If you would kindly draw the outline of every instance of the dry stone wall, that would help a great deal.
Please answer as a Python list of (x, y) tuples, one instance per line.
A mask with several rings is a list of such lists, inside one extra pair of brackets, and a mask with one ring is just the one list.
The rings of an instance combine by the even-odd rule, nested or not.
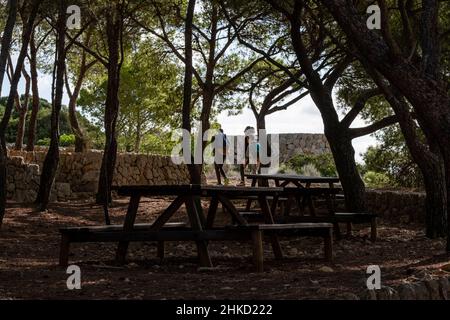
[(387, 220), (395, 220), (405, 222), (415, 222), (424, 223), (426, 215), (425, 206), (425, 193), (419, 192), (391, 191), (383, 190), (367, 190), (366, 195), (367, 208), (369, 212), (376, 213), (380, 217)]
[[(124, 153), (118, 155), (113, 185), (143, 185), (166, 184), (184, 184), (189, 183), (189, 173), (186, 166), (173, 164), (170, 157), (154, 155), (148, 155)], [(63, 201), (73, 199), (89, 198), (96, 192), (102, 159), (102, 151), (91, 151), (86, 153), (79, 153), (63, 152), (60, 159), (60, 163), (51, 197), (52, 201), (56, 200)], [(45, 151), (31, 152), (10, 151), (8, 165), (8, 198), (20, 202), (31, 202), (36, 195), (40, 175), (45, 156)]]

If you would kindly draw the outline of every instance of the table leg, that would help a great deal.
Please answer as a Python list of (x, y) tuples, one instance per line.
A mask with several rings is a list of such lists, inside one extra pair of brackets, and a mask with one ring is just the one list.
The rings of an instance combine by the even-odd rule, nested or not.
[[(186, 197), (185, 203), (189, 218), (192, 229), (198, 231), (203, 231), (202, 225), (198, 210), (197, 210), (194, 198), (192, 197)], [(197, 248), (200, 266), (205, 267), (212, 267), (212, 263), (209, 254), (206, 241), (196, 241)]]
[[(245, 211), (249, 212), (251, 209), (252, 201), (253, 200), (249, 199), (248, 198), (246, 206)], [(255, 187), (257, 183), (257, 179), (256, 178), (252, 178), (252, 180), (251, 187)]]
[(217, 211), (218, 207), (219, 201), (217, 197), (212, 197), (210, 205), (208, 212), (206, 224), (206, 228), (209, 229), (213, 227)]
[(256, 267), (257, 272), (262, 272), (264, 271), (263, 266), (264, 255), (263, 246), (263, 238), (262, 231), (258, 230), (259, 231), (253, 231), (252, 233), (253, 249), (253, 257), (254, 263)]
[(223, 196), (218, 195), (217, 197), (218, 199), (231, 215), (233, 219), (233, 220), (237, 221), (240, 225), (247, 225), (247, 221), (242, 217), (240, 215), (238, 211), (231, 201), (227, 198)]
[[(136, 217), (141, 197), (139, 194), (135, 196), (131, 196), (126, 216), (125, 218), (123, 232), (129, 232), (133, 230)], [(129, 244), (129, 241), (120, 241), (116, 253), (116, 260), (118, 264), (124, 264), (125, 262), (127, 252)]]
[(185, 201), (185, 200), (184, 196), (178, 196), (170, 205), (155, 221), (150, 228), (154, 231), (156, 231), (163, 227), (170, 219), (178, 209), (182, 206)]
[[(262, 195), (261, 195), (257, 197), (263, 214), (264, 215), (265, 223), (270, 224), (274, 224), (274, 220), (272, 215), (270, 209), (266, 196)], [(276, 259), (282, 259), (283, 257), (283, 253), (279, 242), (278, 237), (275, 233), (270, 235), (271, 240), (272, 248)]]

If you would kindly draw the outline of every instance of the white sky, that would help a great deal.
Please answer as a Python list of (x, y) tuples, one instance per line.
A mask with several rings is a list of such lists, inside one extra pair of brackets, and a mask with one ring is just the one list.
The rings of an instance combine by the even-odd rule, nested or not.
[[(285, 111), (281, 111), (268, 116), (266, 119), (266, 124), (268, 133), (324, 133), (323, 123), (319, 112), (310, 97), (305, 97), (303, 100), (290, 107)], [(218, 120), (227, 135), (237, 135), (242, 134), (246, 126), (251, 125), (256, 127), (256, 122), (250, 109), (245, 109), (242, 114), (235, 116), (229, 116), (226, 111), (222, 113), (218, 116)], [(376, 144), (376, 139), (370, 136), (366, 136), (352, 141), (356, 152), (356, 158), (358, 162), (362, 162), (361, 154), (365, 152), (369, 146)], [(51, 76), (39, 73), (39, 88), (41, 97), (50, 101), (51, 99), (51, 85), (52, 81)], [(2, 91), (0, 96), (6, 96), (9, 92), (9, 82), (5, 74), (5, 78)], [(359, 118), (354, 121), (353, 127), (359, 127), (367, 125)], [(23, 92), (24, 88), (23, 80), (19, 86), (19, 92)], [(63, 103), (68, 105), (68, 98), (65, 93)]]

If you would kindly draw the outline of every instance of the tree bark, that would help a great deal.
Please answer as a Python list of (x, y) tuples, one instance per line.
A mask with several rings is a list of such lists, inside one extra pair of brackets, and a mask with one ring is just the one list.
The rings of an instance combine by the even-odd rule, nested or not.
[[(189, 0), (185, 24), (185, 65), (184, 86), (183, 97), (182, 120), (182, 125), (184, 130), (191, 134), (191, 114), (192, 94), (193, 72), (193, 50), (192, 46), (193, 30), (193, 23), (196, 0)], [(190, 176), (190, 182), (193, 184), (201, 184), (201, 169), (193, 163), (192, 157), (190, 157), (190, 163), (188, 164), (188, 168)], [(190, 136), (183, 138), (190, 138)]]
[(409, 106), (403, 97), (399, 94), (394, 94), (394, 91), (385, 84), (379, 74), (370, 67), (367, 63), (363, 63), (366, 69), (381, 90), (397, 116), (402, 133), (412, 158), (419, 168), (423, 177), (426, 194), (426, 235), (430, 238), (444, 237), (447, 233), (447, 198), (445, 182), (445, 171), (443, 158), (438, 147), (433, 140), (428, 139), (428, 146), (421, 142), (417, 132), (417, 126), (409, 110)]
[(8, 56), (9, 58), (10, 53), (9, 53), (15, 24), (16, 22), (16, 18), (18, 9), (17, 0), (9, 0), (8, 3), (9, 8), (7, 21), (4, 29), (1, 42), (0, 61), (0, 94), (1, 94), (4, 77), (6, 70), (7, 62)]
[[(447, 194), (447, 208), (450, 208), (450, 143), (450, 114), (449, 110), (450, 98), (445, 88), (435, 79), (426, 74), (405, 57), (393, 56), (387, 45), (377, 32), (367, 30), (365, 23), (352, 3), (342, 0), (322, 0), (346, 35), (353, 43), (363, 57), (399, 90), (402, 95), (406, 97), (413, 107), (424, 131), (429, 133), (439, 146), (444, 159)], [(450, 252), (450, 235), (447, 239), (447, 252)], [(432, 59), (431, 63), (425, 63), (435, 69), (435, 64)], [(447, 231), (450, 231), (450, 223), (447, 223)], [(437, 5), (432, 0), (428, 5)], [(428, 43), (433, 47), (434, 39)], [(430, 31), (435, 27), (431, 26)]]
[(332, 87), (327, 87), (323, 82), (319, 73), (314, 68), (302, 39), (301, 28), (301, 8), (297, 0), (294, 15), (290, 17), (291, 29), (291, 37), (294, 49), (304, 74), (309, 84), (309, 90), (311, 97), (321, 114), (325, 130), (325, 134), (329, 143), (344, 192), (347, 210), (354, 212), (365, 212), (365, 186), (359, 173), (356, 165), (354, 149), (352, 145), (352, 138), (348, 129), (340, 123), (338, 115), (334, 106), (332, 95)]
[(22, 72), (25, 79), (25, 94), (23, 103), (21, 102), (18, 93), (17, 95), (18, 97), (17, 102), (19, 113), (19, 120), (17, 130), (17, 134), (15, 144), (15, 150), (21, 151), (23, 148), (23, 143), (25, 131), (26, 118), (28, 113), (29, 105), (29, 97), (30, 93), (31, 81), (30, 77), (24, 68)]
[[(1, 227), (6, 209), (7, 185), (6, 187), (7, 171), (7, 154), (5, 134), (11, 115), (17, 90), (18, 84), (20, 80), (22, 70), (27, 52), (28, 43), (30, 39), (33, 26), (41, 0), (35, 0), (33, 3), (28, 22), (26, 23), (22, 46), (18, 56), (14, 74), (11, 80), (10, 90), (3, 117), (0, 123), (0, 227)], [(9, 54), (9, 42), (5, 42), (6, 47), (2, 47), (2, 53), (4, 48), (6, 52), (6, 58)], [(16, 10), (12, 1), (13, 5), (9, 8), (12, 10)], [(5, 60), (5, 67), (6, 65), (6, 59)], [(13, 23), (12, 27), (14, 27)]]
[(65, 44), (65, 40), (66, 22), (65, 18), (66, 12), (66, 0), (59, 0), (59, 7), (57, 25), (56, 70), (56, 75), (54, 91), (54, 98), (52, 102), (50, 145), (44, 161), (37, 198), (35, 203), (39, 205), (39, 210), (43, 211), (47, 210), (49, 202), (51, 190), (56, 176), (56, 172), (58, 168), (60, 156), (59, 147), (59, 142), (60, 136), (59, 127), (60, 113), (62, 105), (63, 93), (64, 88), (65, 62), (66, 55)]
[(37, 59), (37, 49), (35, 41), (35, 34), (34, 29), (30, 41), (30, 70), (31, 80), (32, 102), (32, 108), (28, 126), (28, 133), (26, 151), (34, 151), (36, 139), (36, 134), (37, 120), (38, 114), (40, 107), (40, 100), (38, 82)]
[(112, 11), (106, 14), (106, 27), (108, 50), (108, 75), (107, 94), (105, 108), (105, 145), (101, 168), (100, 177), (96, 199), (97, 204), (108, 205), (112, 200), (111, 189), (116, 161), (118, 144), (117, 139), (116, 125), (120, 107), (119, 97), (121, 60), (124, 56), (121, 56), (122, 40), (122, 18), (120, 10), (117, 3)]

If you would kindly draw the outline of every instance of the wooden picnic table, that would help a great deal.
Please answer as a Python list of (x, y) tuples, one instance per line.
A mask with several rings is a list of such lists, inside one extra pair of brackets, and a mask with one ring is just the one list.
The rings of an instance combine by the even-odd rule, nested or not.
[(246, 174), (245, 177), (252, 180), (252, 186), (256, 186), (258, 181), (267, 182), (273, 180), (277, 187), (285, 187), (292, 184), (298, 187), (309, 188), (313, 184), (328, 184), (330, 188), (334, 188), (334, 184), (340, 183), (340, 179), (337, 177), (321, 177), (307, 176), (287, 174)]
[[(142, 197), (166, 196), (175, 196), (175, 200), (161, 213), (151, 226), (150, 230), (154, 232), (160, 231), (183, 204), (186, 206), (187, 213), (192, 231), (199, 233), (211, 231), (212, 232), (218, 231), (212, 229), (214, 225), (218, 204), (221, 203), (237, 225), (247, 225), (247, 221), (241, 216), (231, 200), (234, 198), (245, 196), (256, 196), (264, 217), (265, 224), (274, 224), (274, 220), (267, 200), (267, 196), (274, 196), (283, 191), (283, 188), (247, 187), (215, 186), (187, 185), (156, 185), (154, 186), (130, 186), (116, 187), (119, 196), (126, 196), (130, 197), (129, 205), (123, 227), (123, 232), (131, 232), (133, 231), (140, 201)], [(206, 241), (196, 241), (199, 259), (201, 266), (210, 266), (212, 265), (208, 250)], [(118, 247), (116, 257), (117, 261), (121, 263), (125, 261), (129, 241), (120, 241)], [(275, 234), (271, 236), (272, 247), (276, 258), (282, 258), (282, 251), (277, 237)], [(202, 197), (211, 198), (211, 202), (209, 207), (207, 217), (204, 216), (203, 210), (197, 210), (202, 207), (199, 201)]]
[[(300, 189), (306, 189), (310, 190), (312, 184), (327, 184), (330, 190), (330, 194), (325, 193), (324, 195), (327, 201), (330, 210), (334, 210), (335, 190), (335, 184), (340, 183), (340, 179), (337, 177), (321, 177), (307, 176), (288, 174), (248, 174), (244, 176), (252, 181), (251, 185), (253, 187), (257, 185), (264, 186), (269, 186), (269, 181), (274, 181), (276, 187), (286, 187), (290, 185)], [(296, 193), (298, 194), (292, 193), (288, 196), (284, 213), (285, 215), (289, 215), (292, 204), (295, 199), (300, 211), (307, 205), (312, 216), (315, 216), (316, 210), (312, 199), (314, 195), (313, 193)], [(273, 213), (275, 211), (278, 200), (276, 196), (272, 204)], [(253, 200), (249, 199), (246, 206), (246, 211), (249, 211)]]
[[(333, 225), (329, 223), (275, 223), (268, 201), (268, 197), (276, 197), (285, 192), (286, 188), (270, 187), (242, 187), (187, 185), (158, 185), (154, 186), (132, 186), (114, 187), (119, 196), (131, 197), (123, 225), (61, 228), (60, 266), (68, 266), (70, 243), (93, 242), (119, 242), (116, 253), (116, 262), (124, 264), (128, 247), (130, 241), (158, 241), (158, 256), (162, 259), (164, 255), (164, 241), (192, 241), (196, 243), (200, 266), (211, 267), (212, 263), (208, 251), (208, 242), (216, 240), (223, 241), (243, 241), (251, 240), (253, 245), (253, 258), (258, 272), (263, 272), (263, 234), (267, 235), (270, 239), (275, 258), (280, 259), (283, 255), (278, 239), (279, 234), (294, 234), (298, 236), (311, 236), (324, 238), (324, 253), (327, 261), (332, 261), (333, 231)], [(138, 208), (142, 197), (168, 196), (175, 198), (152, 224), (135, 224)], [(236, 208), (232, 201), (243, 197), (255, 197), (261, 208), (261, 223), (249, 224)], [(217, 209), (220, 202), (233, 219), (234, 225), (218, 227), (214, 226)], [(182, 205), (186, 205), (189, 226), (185, 223), (172, 223), (168, 222)], [(206, 218), (201, 205), (201, 198), (207, 198), (211, 199)]]

